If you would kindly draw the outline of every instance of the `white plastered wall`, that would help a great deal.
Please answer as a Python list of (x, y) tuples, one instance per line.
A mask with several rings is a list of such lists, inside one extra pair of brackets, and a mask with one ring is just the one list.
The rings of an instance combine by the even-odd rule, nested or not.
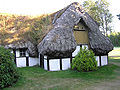
[(40, 55), (39, 53), (38, 63), (40, 66)]
[[(60, 69), (60, 59), (53, 59), (49, 59), (49, 70), (52, 71), (59, 71)], [(63, 58), (61, 59), (62, 61), (62, 70), (66, 70), (70, 68), (71, 67), (70, 63), (71, 65), (70, 60), (70, 58)], [(104, 66), (102, 65), (107, 65), (108, 60), (107, 62), (107, 56), (101, 56), (101, 65)], [(75, 51), (72, 53), (72, 57), (74, 57), (72, 59), (77, 55), (80, 50), (80, 46), (77, 46)], [(47, 64), (47, 56), (44, 56), (45, 60), (44, 58), (44, 69), (47, 70), (48, 69)], [(95, 56), (97, 62), (97, 66), (100, 66), (100, 60), (99, 56)], [(85, 48), (85, 46), (88, 50), (88, 45), (82, 45), (82, 48)]]
[(82, 45), (83, 50), (86, 46), (86, 49), (88, 49), (88, 45)]
[(108, 59), (107, 55), (105, 56), (101, 56), (101, 66), (107, 65), (108, 63), (107, 64), (108, 60), (106, 59)]
[(96, 57), (97, 65), (98, 66), (100, 66), (99, 57), (100, 56), (94, 56)]
[(26, 56), (24, 57), (20, 57), (20, 51), (18, 50), (16, 50), (16, 63), (17, 67), (26, 67), (26, 57), (28, 57), (30, 58), (28, 59), (29, 61), (29, 66), (34, 66), (39, 64), (39, 58), (33, 57), (29, 57), (30, 56), (29, 55), (26, 50)]
[(50, 71), (59, 71), (60, 69), (60, 59), (50, 59), (49, 62), (49, 67)]
[(80, 50), (80, 46), (77, 46), (75, 50), (72, 54), (73, 58), (74, 57), (77, 55)]
[[(60, 59), (53, 59), (49, 59), (49, 71), (59, 71), (60, 69)], [(70, 68), (70, 58), (63, 58), (61, 59), (62, 61), (62, 70), (66, 70)], [(48, 70), (47, 61), (47, 56), (44, 56), (44, 69), (47, 70)]]
[(19, 50), (16, 50), (16, 57), (20, 57), (20, 53)]
[[(108, 63), (108, 56), (107, 55), (105, 56), (96, 56), (97, 65), (100, 66), (100, 60), (101, 62), (101, 66), (107, 65)], [(100, 59), (101, 57), (101, 61)]]
[(47, 60), (44, 59), (44, 69), (47, 70)]
[(29, 57), (29, 66), (34, 66), (39, 64), (39, 58), (37, 58)]
[(24, 57), (20, 57), (22, 58), (16, 58), (16, 63), (17, 67), (26, 67), (26, 58)]
[(62, 70), (66, 70), (70, 68), (70, 58), (66, 58), (62, 59)]

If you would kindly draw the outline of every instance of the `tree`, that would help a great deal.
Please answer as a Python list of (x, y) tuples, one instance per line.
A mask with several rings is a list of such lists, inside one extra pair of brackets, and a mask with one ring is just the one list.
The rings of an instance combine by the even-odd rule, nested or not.
[(5, 47), (0, 47), (0, 90), (5, 87), (11, 86), (12, 85), (16, 82), (18, 82), (16, 81), (20, 78), (20, 74), (17, 67), (15, 65), (13, 61), (14, 60), (14, 56), (11, 52), (10, 50), (3, 48)]
[(86, 11), (87, 11), (94, 20), (97, 21), (100, 27), (100, 29), (104, 35), (108, 36), (108, 32), (111, 32), (112, 30), (111, 24), (112, 20), (113, 17), (108, 8), (109, 4), (106, 0), (97, 0), (96, 2), (92, 0), (87, 0), (89, 1), (84, 1), (83, 6), (85, 10)]
[(107, 37), (110, 38), (110, 39), (115, 47), (120, 47), (120, 32), (116, 32), (112, 33), (112, 34)]
[(119, 20), (120, 20), (120, 14), (117, 15)]

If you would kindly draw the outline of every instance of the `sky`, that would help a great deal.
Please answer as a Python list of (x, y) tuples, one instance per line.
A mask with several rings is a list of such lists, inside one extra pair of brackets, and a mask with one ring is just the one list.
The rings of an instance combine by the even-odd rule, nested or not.
[[(0, 0), (0, 13), (9, 13), (13, 14), (26, 15), (35, 15), (46, 14), (55, 12), (65, 7), (73, 2), (77, 2), (81, 3), (86, 0)], [(109, 8), (111, 13), (113, 14), (114, 18), (113, 17), (113, 22), (112, 24), (113, 28), (116, 32), (120, 32), (120, 19), (119, 21), (116, 15), (120, 14), (120, 0), (108, 0), (108, 1), (110, 4)]]

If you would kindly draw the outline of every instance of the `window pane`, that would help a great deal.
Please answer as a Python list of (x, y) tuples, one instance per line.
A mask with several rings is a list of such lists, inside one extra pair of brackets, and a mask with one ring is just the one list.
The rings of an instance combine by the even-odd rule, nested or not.
[(21, 57), (26, 56), (26, 49), (20, 49), (20, 55)]

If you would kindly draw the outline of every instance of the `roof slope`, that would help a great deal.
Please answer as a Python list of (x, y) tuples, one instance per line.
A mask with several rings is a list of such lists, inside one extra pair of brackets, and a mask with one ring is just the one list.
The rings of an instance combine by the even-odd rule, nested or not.
[(57, 12), (54, 18), (53, 23), (53, 28), (45, 37), (39, 44), (38, 47), (38, 51), (42, 54), (47, 55), (53, 57), (66, 57), (70, 56), (70, 52), (71, 54), (75, 49), (77, 45), (73, 34), (73, 29), (74, 25), (78, 24), (81, 19), (83, 20), (88, 27), (89, 29), (88, 33), (89, 37), (90, 47), (96, 54), (97, 55), (102, 55), (106, 54), (113, 49), (113, 46), (110, 40), (106, 37), (99, 31), (99, 27), (97, 23), (87, 14), (89, 13), (84, 12), (82, 8), (79, 4), (80, 3), (74, 2), (65, 8)]
[[(85, 13), (85, 17), (84, 15), (83, 19), (86, 24), (90, 29), (90, 31), (88, 33), (90, 45), (90, 48), (94, 51), (96, 55), (105, 55), (109, 53), (107, 52), (111, 52), (109, 51), (113, 50), (113, 45), (110, 39), (102, 34), (102, 33), (99, 29), (99, 27), (97, 23), (95, 22), (94, 21), (88, 14), (89, 13)], [(85, 18), (86, 17), (88, 18)]]
[(0, 13), (0, 45), (5, 47), (8, 48), (16, 49), (23, 48), (27, 48), (27, 50), (31, 57), (32, 56), (36, 56), (38, 55), (37, 48), (38, 43), (41, 41), (44, 36), (48, 33), (50, 28), (52, 28), (52, 20), (54, 13), (48, 16), (48, 15), (33, 16), (23, 16), (17, 15), (11, 14), (13, 15), (5, 14)]

